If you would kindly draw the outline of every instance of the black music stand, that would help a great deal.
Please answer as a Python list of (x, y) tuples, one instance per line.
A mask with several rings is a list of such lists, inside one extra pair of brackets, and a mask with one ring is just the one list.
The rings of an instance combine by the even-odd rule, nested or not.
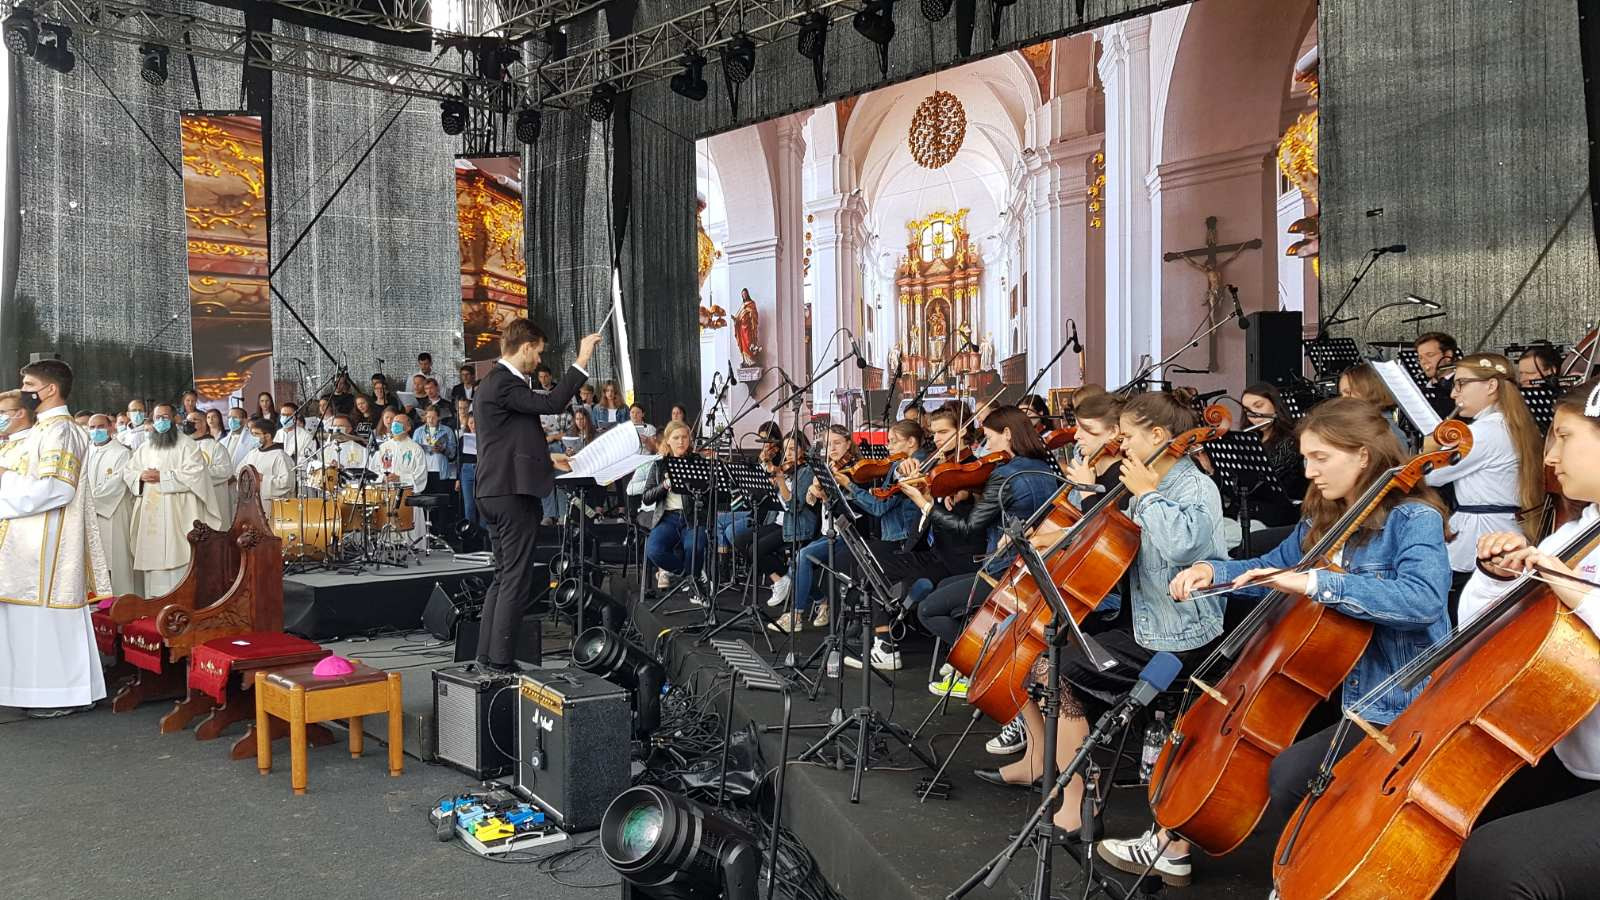
[(1238, 501), (1236, 516), (1241, 528), (1241, 550), (1247, 559), (1253, 556), (1250, 535), (1251, 509), (1252, 501), (1290, 501), (1279, 483), (1257, 432), (1228, 432), (1205, 443), (1205, 451), (1214, 466), (1225, 493), (1231, 493)]
[(1290, 417), (1297, 420), (1304, 417), (1311, 409), (1325, 398), (1319, 391), (1315, 384), (1300, 378), (1277, 386), (1284, 401)]
[[(736, 460), (732, 463), (717, 460), (710, 463), (719, 481), (733, 497), (742, 499), (748, 506), (754, 521), (762, 504), (776, 493), (767, 474), (749, 460)], [(767, 633), (768, 621), (761, 611), (755, 588), (754, 565), (741, 595), (741, 608), (731, 619), (716, 625), (706, 632), (697, 643), (704, 643), (735, 624), (743, 623), (761, 636), (770, 654), (776, 652)]]
[(1348, 337), (1325, 337), (1304, 343), (1304, 351), (1311, 364), (1318, 380), (1334, 379), (1345, 371), (1363, 364), (1363, 359), (1356, 341)]
[[(662, 457), (660, 461), (666, 478), (671, 481), (673, 492), (683, 495), (692, 505), (692, 510), (686, 509), (690, 523), (690, 529), (704, 530), (707, 544), (703, 555), (709, 556), (710, 527), (706, 520), (707, 514), (706, 505), (717, 482), (717, 474), (709, 459), (691, 455), (678, 457)], [(708, 592), (701, 585), (702, 572), (696, 571), (691, 553), (689, 570), (679, 585), (661, 597), (653, 608), (657, 608), (687, 583), (694, 599), (705, 609), (705, 617), (701, 625), (687, 627), (683, 631), (715, 627), (717, 623), (715, 595)]]
[(859, 440), (857, 444), (858, 453), (862, 459), (885, 459), (890, 455), (886, 445), (875, 444), (865, 440)]
[[(777, 494), (769, 477), (761, 467), (748, 458), (735, 457), (721, 464), (728, 491), (734, 502), (742, 503), (751, 520), (751, 528), (757, 527), (764, 513), (775, 504)], [(754, 561), (753, 556), (741, 588), (741, 595), (747, 593), (754, 594), (756, 585)], [(728, 580), (730, 586), (739, 581), (740, 556), (734, 552)], [(768, 640), (769, 651), (772, 646)]]
[(1522, 396), (1529, 411), (1542, 433), (1548, 432), (1554, 418), (1554, 406), (1557, 399), (1557, 390), (1545, 385), (1520, 388)]

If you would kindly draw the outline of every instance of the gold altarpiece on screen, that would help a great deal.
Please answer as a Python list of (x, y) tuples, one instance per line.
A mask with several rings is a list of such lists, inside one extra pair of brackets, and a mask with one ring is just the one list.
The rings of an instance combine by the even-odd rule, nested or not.
[(937, 211), (908, 223), (909, 237), (906, 254), (900, 262), (896, 279), (897, 302), (895, 306), (905, 371), (926, 379), (935, 376), (948, 360), (946, 381), (955, 381), (955, 376), (980, 369), (980, 354), (967, 348), (984, 333), (980, 287), (984, 266), (978, 249), (971, 241), (966, 224), (967, 208), (955, 212)]

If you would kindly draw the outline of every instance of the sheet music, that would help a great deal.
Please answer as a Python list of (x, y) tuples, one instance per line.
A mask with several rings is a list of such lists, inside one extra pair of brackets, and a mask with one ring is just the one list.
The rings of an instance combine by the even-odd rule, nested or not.
[(602, 434), (586, 447), (569, 458), (573, 471), (556, 476), (558, 481), (565, 479), (592, 479), (597, 485), (606, 486), (624, 477), (630, 476), (641, 465), (657, 457), (642, 453), (637, 428), (613, 428)]
[(1404, 415), (1421, 434), (1430, 436), (1443, 419), (1427, 400), (1402, 363), (1396, 360), (1372, 362), (1372, 366), (1388, 388)]

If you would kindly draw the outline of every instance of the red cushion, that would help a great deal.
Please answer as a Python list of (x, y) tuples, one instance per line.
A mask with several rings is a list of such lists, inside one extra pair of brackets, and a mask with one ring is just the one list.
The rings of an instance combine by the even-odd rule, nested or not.
[(155, 626), (155, 617), (146, 617), (135, 620), (122, 628), (122, 647), (124, 659), (136, 667), (158, 674), (163, 671), (165, 644)]
[(229, 677), (235, 665), (256, 661), (266, 666), (291, 664), (323, 658), (330, 653), (315, 642), (279, 632), (252, 632), (239, 635), (213, 639), (195, 648), (188, 671), (188, 683), (191, 688), (212, 696), (219, 703), (225, 703)]
[(117, 651), (118, 637), (118, 629), (107, 612), (97, 610), (91, 612), (91, 619), (96, 643), (100, 652), (108, 656), (115, 656)]

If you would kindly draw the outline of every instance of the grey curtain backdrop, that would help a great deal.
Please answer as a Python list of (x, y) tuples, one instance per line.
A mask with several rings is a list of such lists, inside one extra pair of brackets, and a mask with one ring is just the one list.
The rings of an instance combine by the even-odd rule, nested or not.
[[(1600, 311), (1596, 296), (1600, 283), (1592, 223), (1584, 193), (1589, 177), (1576, 4), (1560, 0), (1492, 5), (1460, 0), (1414, 0), (1404, 3), (1324, 3), (1321, 7), (1322, 87), (1321, 108), (1322, 270), (1324, 303), (1334, 303), (1371, 247), (1405, 242), (1410, 252), (1382, 259), (1358, 289), (1345, 313), (1362, 316), (1411, 292), (1444, 303), (1449, 316), (1422, 326), (1452, 332), (1466, 348), (1498, 350), (1508, 342), (1537, 339), (1576, 340)], [(1371, 338), (1411, 337), (1418, 326), (1398, 322), (1411, 312), (1391, 309), (1372, 321)], [(1490, 330), (1501, 311), (1515, 296), (1501, 323)]]

